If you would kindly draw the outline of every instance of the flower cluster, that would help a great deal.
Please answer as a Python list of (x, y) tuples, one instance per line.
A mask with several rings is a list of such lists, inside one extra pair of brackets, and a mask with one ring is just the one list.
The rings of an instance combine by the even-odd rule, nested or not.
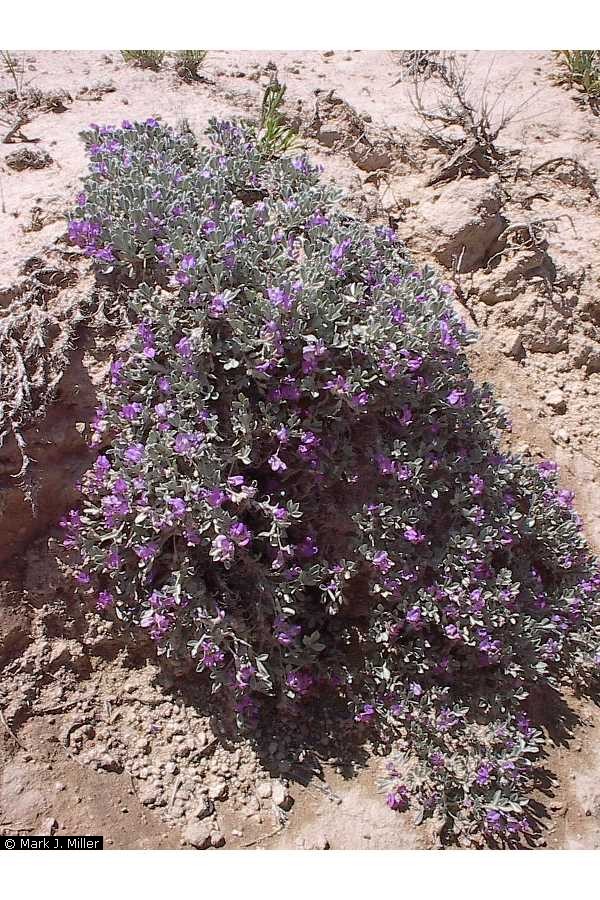
[(250, 127), (212, 122), (207, 148), (151, 119), (117, 128), (93, 128), (83, 135), (92, 164), (69, 229), (71, 240), (94, 258), (126, 300), (133, 325), (130, 349), (112, 362), (110, 384), (94, 421), (92, 440), (100, 455), (82, 483), (82, 509), (65, 518), (66, 544), (80, 553), (79, 582), (97, 595), (97, 607), (148, 633), (160, 653), (189, 654), (243, 721), (254, 724), (272, 695), (281, 711), (329, 693), (343, 697), (356, 728), (389, 734), (406, 748), (388, 787), (388, 806), (445, 814), (458, 830), (510, 837), (529, 829), (525, 807), (539, 735), (522, 722), (529, 685), (591, 677), (598, 665), (600, 573), (582, 535), (569, 492), (560, 490), (550, 463), (536, 468), (500, 450), (499, 435), (507, 423), (488, 386), (473, 383), (463, 350), (470, 337), (452, 309), (452, 291), (426, 267), (416, 269), (392, 229), (370, 227), (349, 216), (306, 158), (265, 159)]

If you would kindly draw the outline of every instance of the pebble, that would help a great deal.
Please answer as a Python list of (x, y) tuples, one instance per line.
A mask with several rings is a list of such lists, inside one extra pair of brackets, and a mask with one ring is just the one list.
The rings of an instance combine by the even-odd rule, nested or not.
[(567, 407), (565, 394), (558, 387), (548, 392), (545, 399), (548, 406), (555, 412), (561, 414), (565, 412)]
[(153, 784), (147, 784), (142, 787), (139, 792), (139, 800), (145, 805), (152, 805), (156, 803), (159, 798), (160, 792), (159, 788)]
[(289, 810), (293, 805), (294, 801), (285, 785), (280, 781), (273, 781), (271, 786), (272, 788), (272, 797), (274, 804), (284, 810)]
[(45, 819), (42, 828), (42, 835), (48, 835), (52, 836), (58, 828), (58, 821), (52, 817)]
[(226, 781), (217, 781), (209, 785), (208, 795), (211, 800), (221, 800), (226, 798), (228, 793), (228, 789)]
[(211, 846), (211, 833), (209, 825), (203, 822), (193, 822), (186, 827), (183, 833), (183, 837), (186, 842), (197, 849), (206, 849)]
[(267, 799), (271, 797), (272, 793), (272, 786), (270, 782), (260, 782), (257, 786), (256, 791), (256, 795), (261, 799)]
[(204, 797), (204, 801), (199, 805), (194, 813), (194, 817), (200, 820), (209, 816), (213, 814), (215, 810), (214, 803), (210, 800)]

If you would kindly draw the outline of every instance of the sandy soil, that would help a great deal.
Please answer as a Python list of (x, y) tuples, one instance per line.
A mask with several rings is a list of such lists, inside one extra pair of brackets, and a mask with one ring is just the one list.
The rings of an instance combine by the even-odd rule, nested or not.
[[(12, 143), (0, 143), (0, 352), (5, 360), (0, 395), (10, 429), (0, 455), (0, 832), (102, 834), (113, 848), (221, 847), (342, 849), (437, 847), (437, 831), (388, 810), (376, 794), (381, 762), (367, 748), (346, 758), (343, 736), (328, 736), (300, 766), (288, 766), (289, 735), (276, 733), (259, 749), (219, 733), (201, 690), (185, 692), (91, 610), (82, 609), (69, 592), (58, 547), (56, 523), (73, 498), (73, 486), (91, 461), (81, 433), (92, 415), (118, 329), (85, 319), (85, 298), (93, 288), (89, 268), (64, 245), (64, 218), (86, 167), (79, 132), (91, 122), (108, 123), (156, 115), (173, 124), (184, 118), (200, 133), (210, 117), (256, 116), (265, 84), (275, 68), (287, 86), (287, 113), (299, 130), (299, 141), (346, 192), (348, 206), (369, 220), (393, 223), (418, 260), (431, 261), (457, 284), (461, 315), (480, 332), (470, 356), (477, 378), (492, 382), (512, 418), (511, 446), (535, 458), (550, 456), (560, 463), (564, 485), (573, 488), (589, 539), (600, 551), (600, 213), (600, 121), (575, 92), (553, 82), (554, 63), (550, 53), (465, 54), (470, 95), (477, 104), (486, 95), (495, 121), (506, 112), (510, 120), (497, 138), (498, 158), (490, 170), (448, 174), (449, 158), (419, 133), (420, 121), (413, 106), (410, 67), (400, 52), (210, 52), (199, 83), (182, 83), (169, 63), (157, 73), (124, 64), (119, 53), (29, 52), (25, 53), (24, 92), (31, 99), (26, 121)], [(560, 729), (549, 710), (550, 753), (547, 759), (549, 827), (538, 846), (600, 848), (600, 714), (593, 705), (568, 697)], [(31, 397), (16, 398), (10, 378), (22, 363), (31, 380)], [(44, 167), (15, 170), (10, 155), (26, 149), (38, 155)], [(423, 81), (423, 103), (436, 106), (435, 80)], [(18, 478), (24, 457), (15, 434), (23, 440), (29, 465)], [(0, 92), (13, 88), (9, 77), (1, 78)], [(0, 112), (0, 140), (7, 131)]]

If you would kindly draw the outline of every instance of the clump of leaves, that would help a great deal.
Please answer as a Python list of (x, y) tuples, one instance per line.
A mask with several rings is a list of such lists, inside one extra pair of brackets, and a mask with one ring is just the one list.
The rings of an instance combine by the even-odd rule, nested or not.
[(165, 51), (161, 50), (122, 50), (121, 54), (125, 62), (130, 62), (140, 67), (156, 70), (159, 70), (164, 60), (165, 55)]
[(178, 50), (175, 55), (175, 68), (177, 73), (182, 79), (192, 81), (198, 78), (200, 69), (203, 64), (207, 54), (206, 50)]
[(268, 157), (278, 156), (289, 150), (295, 145), (296, 135), (292, 128), (288, 125), (282, 112), (282, 108), (285, 98), (286, 86), (280, 84), (276, 77), (273, 77), (264, 92), (261, 111), (260, 128), (258, 139), (263, 153)]
[(489, 387), (473, 382), (464, 350), (470, 338), (452, 308), (452, 290), (430, 268), (415, 266), (392, 229), (370, 227), (349, 215), (306, 157), (275, 157), (262, 132), (228, 122), (211, 122), (206, 146), (151, 119), (85, 132), (91, 168), (69, 224), (69, 237), (110, 276), (136, 327), (130, 348), (113, 359), (110, 382), (94, 422), (92, 442), (100, 454), (82, 483), (82, 506), (65, 517), (65, 545), (79, 553), (78, 580), (104, 612), (154, 640), (159, 654), (194, 660), (220, 696), (219, 711), (232, 710), (242, 727), (336, 697), (359, 731), (399, 745), (386, 787), (390, 807), (444, 818), (449, 836), (467, 841), (480, 832), (499, 844), (514, 841), (534, 826), (529, 804), (541, 736), (525, 716), (531, 687), (588, 683), (600, 664), (600, 570), (582, 535), (571, 492), (559, 488), (554, 463), (530, 464), (500, 448), (506, 420)]
[(557, 79), (560, 83), (566, 83), (579, 89), (595, 102), (600, 98), (600, 50), (560, 50), (555, 53), (560, 69)]

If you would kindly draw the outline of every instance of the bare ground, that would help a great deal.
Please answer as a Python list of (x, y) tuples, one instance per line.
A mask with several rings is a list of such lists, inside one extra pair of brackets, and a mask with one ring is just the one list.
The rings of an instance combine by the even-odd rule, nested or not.
[[(116, 340), (117, 329), (85, 312), (94, 285), (86, 263), (65, 245), (63, 213), (77, 191), (86, 164), (78, 133), (92, 121), (107, 123), (156, 115), (173, 124), (184, 117), (200, 133), (210, 117), (256, 116), (264, 86), (276, 67), (288, 90), (287, 113), (299, 130), (299, 142), (324, 165), (325, 175), (345, 187), (351, 209), (370, 220), (393, 223), (418, 260), (432, 261), (458, 286), (459, 310), (480, 335), (470, 354), (476, 377), (492, 382), (513, 420), (510, 446), (534, 458), (551, 457), (560, 463), (564, 485), (573, 489), (589, 540), (600, 550), (600, 205), (600, 121), (575, 93), (553, 83), (551, 53), (478, 53), (467, 56), (471, 96), (489, 95), (497, 117), (505, 107), (515, 113), (496, 141), (500, 156), (489, 171), (452, 169), (453, 159), (419, 135), (408, 65), (398, 52), (209, 53), (201, 81), (185, 85), (169, 66), (157, 74), (124, 64), (119, 53), (26, 52), (27, 120), (10, 143), (0, 143), (2, 230), (0, 237), (0, 350), (4, 364), (0, 396), (9, 433), (0, 451), (0, 832), (102, 834), (113, 848), (231, 847), (270, 848), (434, 848), (440, 843), (434, 826), (416, 828), (407, 817), (390, 812), (376, 793), (381, 764), (371, 747), (349, 749), (344, 735), (330, 731), (306, 758), (291, 764), (292, 735), (278, 729), (258, 747), (220, 733), (200, 687), (183, 687), (72, 595), (58, 548), (56, 523), (74, 497), (74, 485), (91, 461), (83, 437)], [(538, 846), (600, 848), (600, 714), (593, 704), (567, 697), (561, 721), (548, 709), (549, 750), (545, 802), (549, 827)], [(23, 167), (13, 168), (8, 155), (24, 149), (49, 154)], [(435, 106), (435, 82), (424, 81), (424, 99)], [(24, 371), (30, 393), (18, 394)], [(14, 86), (5, 78), (0, 90)]]

